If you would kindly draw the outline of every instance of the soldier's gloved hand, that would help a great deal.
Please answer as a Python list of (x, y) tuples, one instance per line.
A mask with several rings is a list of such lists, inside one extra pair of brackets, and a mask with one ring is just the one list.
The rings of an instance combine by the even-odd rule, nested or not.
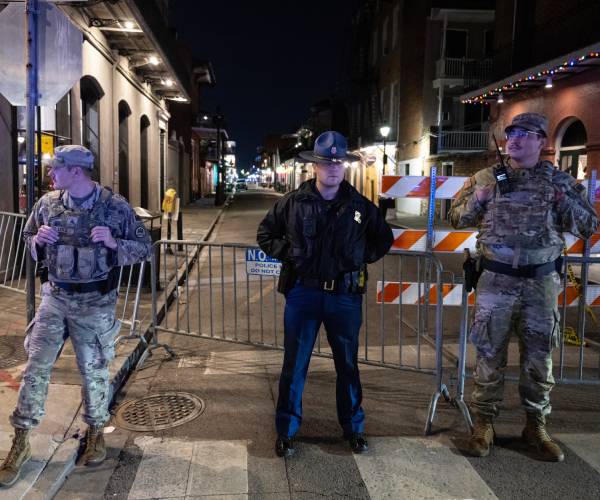
[(479, 204), (484, 206), (488, 201), (492, 199), (493, 195), (494, 187), (493, 185), (477, 185), (474, 189), (474, 195), (476, 199)]
[(34, 240), (38, 246), (43, 247), (47, 244), (53, 244), (57, 242), (59, 238), (59, 235), (57, 229), (46, 225), (39, 226), (39, 228)]
[(116, 240), (113, 237), (109, 228), (105, 226), (97, 226), (92, 228), (91, 233), (91, 238), (94, 243), (101, 242), (109, 249), (116, 250), (118, 245)]

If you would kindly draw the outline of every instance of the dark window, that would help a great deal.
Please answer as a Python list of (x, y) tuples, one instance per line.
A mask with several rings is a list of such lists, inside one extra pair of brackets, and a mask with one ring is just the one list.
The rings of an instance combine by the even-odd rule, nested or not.
[(581, 121), (578, 120), (569, 125), (565, 132), (561, 143), (561, 147), (585, 146), (587, 142), (587, 136), (585, 128)]
[(130, 195), (129, 192), (129, 116), (131, 115), (131, 111), (128, 105), (125, 101), (120, 101), (118, 107), (118, 117), (119, 121), (118, 138), (118, 164), (119, 186), (119, 193), (127, 199), (129, 200)]
[(446, 57), (451, 58), (462, 58), (467, 56), (467, 31), (461, 30), (454, 30), (450, 29), (446, 31)]
[(148, 168), (149, 164), (148, 159), (148, 137), (150, 122), (146, 116), (142, 116), (140, 123), (140, 172), (141, 194), (140, 205), (144, 208), (148, 208), (148, 195), (149, 191), (148, 184)]
[(104, 93), (97, 81), (93, 77), (86, 76), (81, 79), (80, 86), (81, 91), (82, 133), (82, 144), (92, 152), (94, 156), (94, 169), (92, 175), (92, 179), (96, 181), (100, 181), (100, 143), (99, 102)]
[(166, 131), (162, 129), (160, 131), (160, 149), (159, 153), (160, 171), (160, 197), (162, 197), (165, 191), (165, 158), (166, 136)]
[(56, 105), (56, 128), (55, 132), (57, 136), (55, 145), (72, 144), (71, 115), (71, 107), (70, 92), (67, 92)]
[(489, 29), (484, 31), (484, 54), (486, 58), (490, 58), (493, 56), (494, 46), (494, 29)]

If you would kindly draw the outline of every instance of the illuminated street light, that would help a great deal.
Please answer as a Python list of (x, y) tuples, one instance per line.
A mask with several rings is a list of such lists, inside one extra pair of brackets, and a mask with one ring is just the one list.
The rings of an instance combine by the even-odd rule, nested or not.
[(553, 86), (553, 82), (551, 77), (547, 77), (546, 80), (545, 88), (552, 88)]
[(390, 132), (390, 127), (386, 125), (382, 125), (379, 130), (381, 135), (383, 139), (383, 172), (384, 176), (386, 173), (387, 163), (388, 157), (387, 159), (386, 148), (386, 139)]

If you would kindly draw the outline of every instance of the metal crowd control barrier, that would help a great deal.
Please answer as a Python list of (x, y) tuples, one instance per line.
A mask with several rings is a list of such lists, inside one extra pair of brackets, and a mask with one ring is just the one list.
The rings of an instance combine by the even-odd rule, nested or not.
[[(222, 244), (184, 240), (175, 241), (163, 240), (154, 244), (163, 248), (153, 254), (162, 256), (158, 275), (156, 257), (153, 261), (152, 280), (152, 320), (153, 338), (144, 358), (157, 348), (164, 348), (172, 355), (171, 347), (158, 341), (162, 332), (278, 349), (283, 349), (283, 321), (284, 297), (276, 291), (277, 276), (251, 275), (246, 270), (246, 250), (261, 251), (243, 244)], [(436, 388), (431, 400), (427, 429), (430, 430), (439, 396), (450, 397), (442, 379), (442, 266), (438, 259), (429, 252), (393, 251), (377, 263), (369, 266), (370, 277), (363, 300), (363, 321), (360, 333), (359, 363), (414, 371), (436, 375)], [(377, 288), (388, 280), (399, 280), (410, 279), (416, 283), (416, 293), (423, 300), (400, 302), (394, 310), (387, 308)], [(314, 350), (315, 355), (332, 357), (323, 331), (319, 331)], [(167, 245), (181, 245), (184, 252), (177, 252), (167, 261)], [(430, 289), (427, 280), (430, 273), (433, 277)]]
[(26, 278), (25, 274), (27, 254), (25, 244), (23, 240), (23, 232), (26, 221), (26, 216), (22, 214), (4, 212), (0, 212), (0, 288), (11, 290), (24, 294), (26, 293)]

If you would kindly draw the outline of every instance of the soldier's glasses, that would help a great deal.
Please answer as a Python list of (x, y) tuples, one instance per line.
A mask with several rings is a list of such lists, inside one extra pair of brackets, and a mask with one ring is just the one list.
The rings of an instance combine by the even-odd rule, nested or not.
[(540, 133), (523, 129), (521, 129), (515, 128), (506, 133), (506, 139), (524, 138), (528, 136), (533, 136), (544, 137)]

